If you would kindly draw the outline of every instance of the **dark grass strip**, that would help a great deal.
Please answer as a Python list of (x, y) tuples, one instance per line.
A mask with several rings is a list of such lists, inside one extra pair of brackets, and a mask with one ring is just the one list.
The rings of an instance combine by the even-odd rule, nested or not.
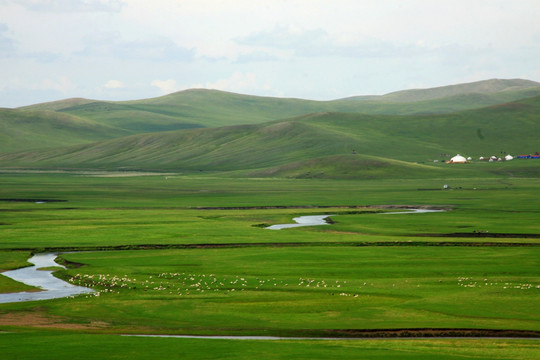
[(433, 338), (505, 338), (528, 339), (536, 339), (540, 340), (540, 331), (528, 330), (498, 329), (442, 328), (401, 328), (399, 329), (327, 329), (277, 330), (264, 331), (250, 330), (241, 330), (231, 333), (226, 334), (221, 331), (205, 331), (195, 334), (164, 334), (160, 333), (142, 334), (122, 334), (125, 336), (148, 336), (208, 338), (247, 339), (252, 338), (262, 340), (285, 340), (289, 339), (300, 340), (305, 339), (314, 340), (318, 339), (325, 340), (333, 340), (378, 339), (405, 338), (409, 339), (414, 338), (422, 339)]
[(144, 250), (175, 249), (208, 249), (231, 248), (270, 247), (335, 247), (339, 246), (346, 247), (540, 247), (540, 243), (502, 242), (414, 242), (397, 241), (393, 242), (285, 242), (281, 243), (275, 242), (245, 243), (221, 243), (211, 244), (207, 243), (191, 244), (136, 244), (122, 245), (100, 246), (69, 246), (47, 247), (34, 247), (6, 248), (0, 250), (4, 251), (29, 251), (33, 253), (50, 252), (87, 251)]

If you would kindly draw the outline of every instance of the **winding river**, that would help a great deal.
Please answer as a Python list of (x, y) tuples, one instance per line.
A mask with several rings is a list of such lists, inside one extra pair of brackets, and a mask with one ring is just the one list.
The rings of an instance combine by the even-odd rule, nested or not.
[[(264, 229), (272, 230), (279, 230), (289, 228), (309, 226), (330, 225), (325, 219), (329, 217), (334, 215), (317, 215), (301, 216), (292, 219), (297, 223), (295, 224), (278, 224), (269, 226)], [(379, 213), (380, 215), (407, 214), (428, 213), (439, 212), (443, 212), (446, 210), (423, 209), (413, 208), (403, 210), (391, 212)]]
[(22, 302), (27, 301), (43, 300), (60, 298), (93, 292), (94, 290), (89, 288), (73, 285), (53, 276), (52, 271), (46, 270), (38, 270), (41, 268), (54, 266), (65, 268), (54, 261), (58, 254), (52, 253), (41, 253), (34, 256), (27, 261), (35, 265), (28, 267), (4, 272), (0, 274), (27, 285), (38, 287), (44, 291), (0, 294), (0, 303)]

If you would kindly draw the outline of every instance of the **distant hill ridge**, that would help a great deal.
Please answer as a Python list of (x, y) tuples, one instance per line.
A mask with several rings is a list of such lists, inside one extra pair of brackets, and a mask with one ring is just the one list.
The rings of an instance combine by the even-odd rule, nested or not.
[(136, 135), (88, 144), (44, 150), (14, 153), (0, 155), (0, 166), (15, 166), (49, 168), (135, 169), (189, 171), (239, 171), (262, 176), (280, 175), (293, 177), (328, 176), (338, 174), (345, 179), (363, 168), (373, 177), (381, 173), (407, 177), (429, 173), (430, 167), (414, 165), (419, 162), (431, 162), (442, 154), (489, 155), (505, 152), (515, 154), (519, 152), (532, 153), (540, 149), (540, 118), (540, 96), (511, 103), (449, 114), (412, 115), (374, 115), (332, 112), (310, 114), (287, 119), (257, 124), (183, 130)]
[(534, 81), (519, 79), (491, 79), (489, 80), (479, 81), (475, 82), (424, 89), (413, 89), (394, 92), (382, 96), (377, 100), (392, 102), (409, 102), (422, 101), (467, 94), (490, 94), (507, 91), (522, 90), (540, 86), (540, 83)]
[(24, 150), (53, 148), (59, 146), (88, 143), (131, 135), (168, 131), (258, 124), (317, 113), (346, 113), (380, 115), (410, 115), (443, 114), (507, 103), (540, 95), (540, 83), (517, 79), (505, 80), (494, 79), (472, 83), (417, 90), (405, 90), (381, 96), (361, 97), (324, 101), (244, 95), (214, 90), (192, 89), (154, 98), (129, 101), (104, 101), (74, 98), (13, 109), (7, 109), (0, 114), (0, 153)]
[[(523, 79), (491, 79), (467, 83), (429, 88), (400, 90), (383, 95), (369, 95), (355, 96), (328, 101), (314, 101), (312, 102), (327, 102), (358, 99), (359, 100), (373, 100), (389, 102), (413, 102), (429, 100), (465, 94), (489, 94), (506, 91), (522, 90), (540, 87), (540, 83), (534, 81)], [(158, 97), (140, 100), (122, 101), (105, 101), (80, 98), (72, 98), (20, 107), (19, 109), (48, 110), (52, 110), (56, 111), (90, 103), (98, 102), (103, 103), (136, 104), (146, 103), (149, 104), (168, 104), (172, 102), (176, 102), (177, 98), (187, 102), (196, 101), (198, 97), (220, 94), (227, 94), (231, 97), (241, 97), (245, 99), (259, 100), (261, 99), (300, 100), (311, 101), (306, 99), (296, 98), (276, 98), (252, 95), (247, 95), (211, 89), (194, 88), (175, 92), (170, 94)]]
[(504, 92), (508, 92), (530, 90), (540, 87), (540, 82), (522, 79), (490, 79), (481, 81), (428, 88), (418, 88), (395, 91), (382, 95), (365, 95), (348, 97), (340, 100), (349, 100), (373, 102), (399, 103), (416, 102), (446, 98), (451, 98), (457, 96), (473, 94), (494, 94)]
[(20, 107), (17, 109), (24, 110), (46, 110), (57, 111), (65, 108), (94, 102), (98, 100), (87, 99), (83, 98), (69, 98), (67, 99), (42, 103), (38, 104)]

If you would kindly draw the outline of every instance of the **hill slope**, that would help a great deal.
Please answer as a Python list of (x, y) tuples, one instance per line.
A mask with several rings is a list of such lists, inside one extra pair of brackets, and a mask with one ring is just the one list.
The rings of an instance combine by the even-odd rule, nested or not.
[(77, 168), (131, 168), (222, 171), (241, 170), (252, 170), (284, 166), (288, 164), (337, 155), (347, 155), (354, 151), (359, 154), (378, 157), (378, 161), (424, 162), (439, 158), (441, 153), (450, 154), (460, 153), (473, 156), (498, 154), (502, 151), (512, 153), (528, 153), (540, 150), (540, 118), (540, 97), (482, 109), (450, 114), (415, 116), (368, 115), (339, 113), (320, 113), (261, 124), (190, 130), (138, 135), (91, 144), (34, 152), (0, 155), (0, 166), (72, 167)]
[(453, 85), (438, 87), (427, 89), (419, 89), (405, 90), (394, 92), (381, 96), (376, 100), (388, 102), (413, 102), (430, 100), (466, 94), (492, 94), (496, 93), (518, 91), (539, 87), (540, 83), (528, 80), (518, 79), (492, 79), (482, 81)]
[(91, 120), (80, 118), (72, 115), (59, 113), (51, 111), (33, 111), (9, 109), (0, 109), (0, 152), (17, 151), (31, 149), (38, 149), (92, 142), (126, 135), (126, 132), (109, 126), (97, 123)]
[(325, 104), (314, 101), (295, 99), (284, 99), (243, 95), (213, 90), (187, 90), (157, 98), (125, 102), (94, 102), (66, 108), (60, 111), (127, 129), (133, 133), (150, 132), (202, 127), (214, 127), (228, 125), (255, 124), (282, 118), (296, 116), (325, 109)]
[(389, 178), (398, 178), (400, 179), (442, 176), (448, 173), (444, 168), (435, 168), (431, 166), (396, 160), (366, 155), (354, 154), (347, 155), (335, 155), (319, 158), (308, 159), (279, 166), (249, 172), (245, 175), (252, 177), (306, 178), (341, 179), (366, 179)]
[(478, 108), (513, 101), (540, 94), (540, 83), (524, 80), (490, 80), (480, 82), (429, 89), (403, 91), (381, 96), (358, 97), (328, 101), (314, 101), (308, 100), (251, 96), (212, 90), (192, 89), (156, 98), (133, 101), (117, 102), (94, 101), (81, 99), (74, 99), (31, 106), (24, 109), (55, 109), (60, 112), (86, 118), (105, 125), (120, 128), (132, 134), (204, 127), (212, 127), (247, 124), (255, 124), (317, 112), (341, 112), (375, 114), (402, 114), (443, 113)]
[(58, 111), (69, 107), (87, 104), (88, 103), (95, 102), (96, 100), (87, 99), (81, 98), (71, 98), (55, 101), (49, 102), (32, 105), (20, 107), (19, 109), (24, 110), (41, 110)]

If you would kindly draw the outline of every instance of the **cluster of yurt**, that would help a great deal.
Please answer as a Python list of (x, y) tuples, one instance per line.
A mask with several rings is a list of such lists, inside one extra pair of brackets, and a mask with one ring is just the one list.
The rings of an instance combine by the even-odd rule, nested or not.
[(494, 162), (509, 161), (514, 159), (514, 157), (512, 155), (508, 154), (507, 155), (501, 158), (502, 157), (493, 156), (487, 157), (489, 158), (480, 157), (479, 160), (483, 161)]
[[(483, 161), (493, 162), (508, 161), (515, 159), (512, 155), (508, 154), (502, 158), (500, 157), (492, 156), (485, 158), (487, 157), (480, 156), (478, 160)], [(445, 163), (451, 164), (468, 163), (472, 161), (472, 158), (470, 157), (465, 158), (465, 157), (459, 154), (457, 154), (457, 155), (453, 157), (448, 161)]]

